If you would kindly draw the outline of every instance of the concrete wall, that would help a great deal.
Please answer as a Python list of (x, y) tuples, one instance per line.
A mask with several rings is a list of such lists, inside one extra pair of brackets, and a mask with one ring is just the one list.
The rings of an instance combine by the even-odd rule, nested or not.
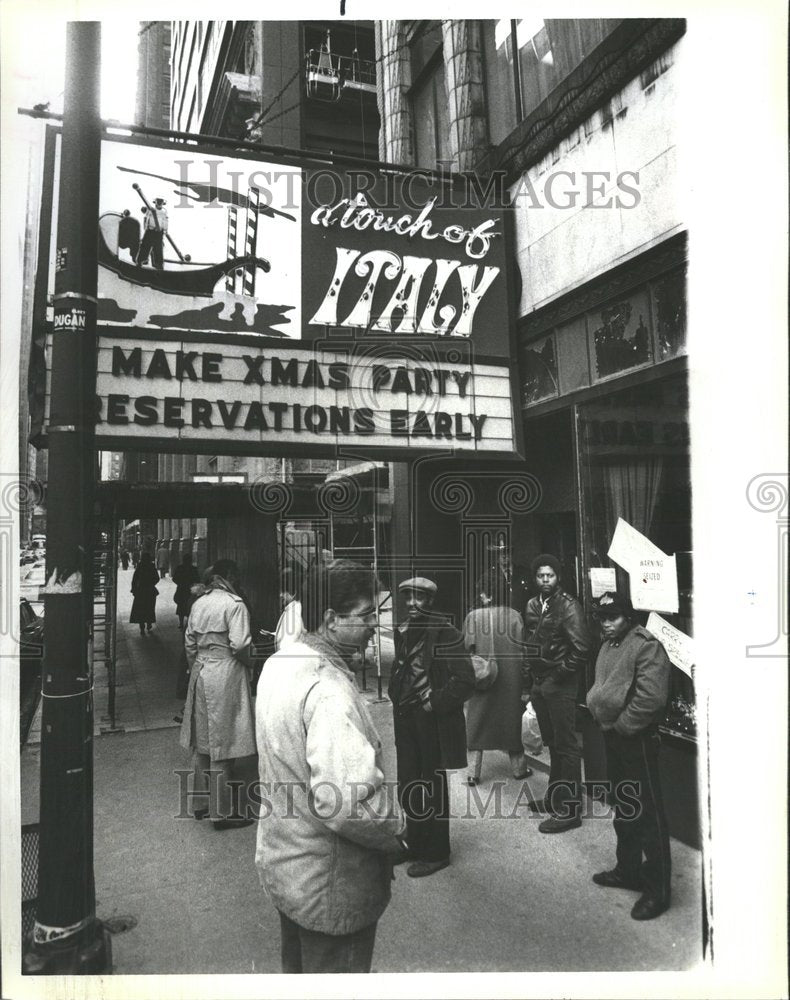
[[(683, 228), (677, 186), (678, 68), (683, 46), (682, 39), (526, 173), (525, 178), (510, 191), (519, 191), (516, 212), (516, 253), (522, 277), (522, 292), (519, 315), (527, 314)], [(625, 182), (639, 191), (638, 205), (634, 195), (619, 191), (619, 209), (615, 178), (623, 171), (638, 171), (638, 182), (629, 177)], [(603, 188), (602, 194), (593, 194), (589, 208), (585, 171), (608, 172), (611, 181), (595, 178), (594, 186)], [(546, 183), (550, 197), (560, 206), (570, 201), (566, 194), (572, 187), (580, 192), (575, 207), (553, 207), (547, 200)], [(563, 177), (548, 181), (561, 170), (576, 174), (576, 184)]]

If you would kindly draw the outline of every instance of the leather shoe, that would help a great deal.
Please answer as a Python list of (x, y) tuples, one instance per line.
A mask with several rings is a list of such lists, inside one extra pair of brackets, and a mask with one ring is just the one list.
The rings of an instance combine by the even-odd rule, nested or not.
[(555, 816), (551, 816), (542, 822), (538, 827), (539, 832), (551, 834), (564, 832), (581, 826), (581, 818), (576, 817), (562, 818)]
[(534, 772), (532, 768), (527, 767), (517, 774), (514, 774), (513, 776), (515, 780), (521, 780), (525, 779), (530, 776), (532, 776)]
[(480, 779), (472, 775), (467, 775), (465, 781), (468, 786), (473, 787), (478, 785)]
[(528, 803), (528, 809), (534, 813), (546, 813), (551, 811), (545, 799), (539, 799)]
[(255, 821), (251, 818), (237, 817), (233, 817), (225, 819), (213, 821), (213, 829), (220, 831), (245, 827), (252, 825)]
[(645, 893), (635, 903), (631, 911), (631, 917), (636, 920), (648, 920), (653, 919), (659, 916), (669, 908), (669, 902), (662, 900), (655, 896)]
[(629, 878), (616, 869), (600, 872), (592, 875), (592, 880), (595, 884), (609, 888), (619, 888), (639, 891), (643, 891), (644, 886), (640, 879), (636, 877)]
[(414, 878), (429, 876), (449, 866), (450, 862), (448, 858), (443, 860), (434, 862), (428, 861), (416, 861), (409, 865), (407, 871), (407, 875)]

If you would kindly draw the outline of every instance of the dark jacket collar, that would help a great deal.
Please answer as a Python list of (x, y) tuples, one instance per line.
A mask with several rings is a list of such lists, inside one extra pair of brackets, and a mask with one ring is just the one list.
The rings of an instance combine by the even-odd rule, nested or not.
[(448, 624), (449, 619), (446, 615), (440, 612), (431, 611), (425, 616), (417, 622), (413, 622), (408, 619), (397, 626), (397, 631), (403, 636), (409, 627), (426, 629), (439, 627)]

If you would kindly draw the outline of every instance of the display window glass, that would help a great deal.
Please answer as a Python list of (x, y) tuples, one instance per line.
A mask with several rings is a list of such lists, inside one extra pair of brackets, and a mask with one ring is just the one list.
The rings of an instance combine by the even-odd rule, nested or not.
[(557, 355), (554, 334), (532, 342), (524, 348), (522, 356), (522, 369), (524, 373), (523, 392), (523, 405), (527, 406), (538, 401), (556, 396), (558, 391)]
[[(485, 20), (481, 22), (489, 116), (490, 140), (495, 144), (502, 142), (521, 120), (529, 116), (608, 36), (621, 23), (622, 19), (562, 19), (544, 20), (535, 16), (519, 19)], [(518, 74), (514, 68), (513, 49), (517, 50)]]
[(593, 360), (593, 376), (596, 381), (649, 365), (653, 360), (650, 325), (650, 312), (647, 288), (620, 300), (606, 305), (589, 314), (590, 349)]
[(663, 361), (686, 352), (686, 276), (685, 269), (680, 269), (651, 284), (651, 292), (654, 330), (656, 335), (656, 356), (658, 361)]
[[(633, 582), (626, 569), (607, 556), (620, 518), (664, 553), (676, 557), (678, 592), (677, 614), (655, 608), (664, 620), (687, 635), (692, 636), (692, 568), (691, 495), (687, 378), (680, 376), (645, 383), (577, 406), (577, 433), (582, 509), (585, 604), (589, 607), (600, 580), (608, 577), (591, 571), (606, 570), (620, 592), (634, 597)], [(689, 738), (696, 736), (693, 679), (682, 670), (674, 665), (665, 728), (674, 734)], [(636, 612), (640, 624), (646, 624), (649, 606)], [(588, 687), (593, 683), (593, 667), (591, 663)]]

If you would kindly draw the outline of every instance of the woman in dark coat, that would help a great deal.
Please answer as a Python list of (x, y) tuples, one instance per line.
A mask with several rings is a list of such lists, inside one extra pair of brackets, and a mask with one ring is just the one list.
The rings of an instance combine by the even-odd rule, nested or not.
[(495, 580), (481, 581), (480, 606), (469, 613), (463, 625), (464, 643), (469, 652), (497, 660), (497, 678), (488, 689), (475, 692), (467, 704), (467, 743), (469, 754), (468, 784), (477, 785), (481, 775), (483, 750), (500, 750), (508, 753), (514, 778), (522, 779), (533, 773), (526, 764), (521, 737), (521, 724), (523, 709), (521, 698), (522, 691), (523, 623), (520, 614), (509, 607)]
[(156, 621), (155, 608), (156, 598), (158, 593), (157, 586), (159, 575), (153, 563), (150, 553), (146, 551), (142, 553), (139, 565), (134, 573), (131, 586), (131, 592), (134, 596), (130, 618), (130, 622), (139, 624), (140, 634), (144, 635), (147, 626), (149, 634), (152, 630), (152, 624)]
[(200, 575), (197, 569), (192, 563), (192, 555), (188, 553), (183, 555), (182, 560), (173, 572), (171, 577), (176, 586), (174, 597), (177, 615), (179, 619), (179, 629), (183, 630), (185, 622), (188, 617), (194, 598), (191, 592), (191, 588), (200, 582)]

